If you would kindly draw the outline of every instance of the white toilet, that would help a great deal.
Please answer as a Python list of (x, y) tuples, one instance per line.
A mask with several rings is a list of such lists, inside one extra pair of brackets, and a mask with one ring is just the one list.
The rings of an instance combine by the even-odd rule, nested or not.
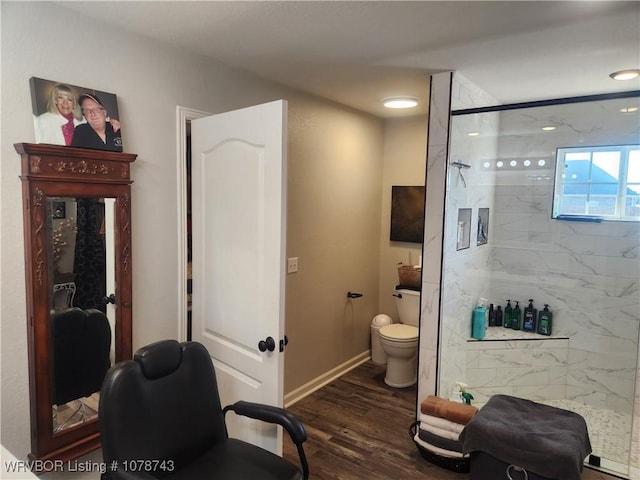
[(387, 385), (397, 388), (409, 387), (417, 382), (417, 358), (419, 339), (420, 292), (396, 287), (395, 293), (397, 310), (400, 322), (381, 327), (379, 331), (380, 341), (383, 349), (387, 356), (387, 366), (386, 375), (384, 380)]

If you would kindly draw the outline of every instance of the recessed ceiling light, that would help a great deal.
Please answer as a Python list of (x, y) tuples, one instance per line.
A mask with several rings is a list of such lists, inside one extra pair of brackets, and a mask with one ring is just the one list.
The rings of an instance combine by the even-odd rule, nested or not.
[(481, 134), (478, 132), (470, 132), (466, 134), (469, 136), (478, 136)]
[(638, 111), (639, 108), (637, 107), (628, 107), (624, 108), (621, 108), (620, 111), (622, 113), (632, 113)]
[(554, 126), (546, 126), (542, 127), (542, 130), (547, 131), (552, 131), (556, 129), (556, 127)]
[(631, 80), (640, 77), (640, 69), (626, 69), (628, 70), (623, 70), (611, 73), (609, 76), (615, 80)]
[(390, 97), (383, 100), (383, 105), (388, 108), (401, 109), (417, 107), (418, 103), (417, 98), (413, 97)]

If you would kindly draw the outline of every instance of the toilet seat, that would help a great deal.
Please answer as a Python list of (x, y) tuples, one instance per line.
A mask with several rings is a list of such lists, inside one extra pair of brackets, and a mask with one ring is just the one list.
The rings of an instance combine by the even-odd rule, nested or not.
[(419, 335), (419, 331), (417, 327), (414, 326), (396, 323), (381, 327), (379, 331), (380, 336), (388, 340), (395, 342), (409, 342), (416, 341)]

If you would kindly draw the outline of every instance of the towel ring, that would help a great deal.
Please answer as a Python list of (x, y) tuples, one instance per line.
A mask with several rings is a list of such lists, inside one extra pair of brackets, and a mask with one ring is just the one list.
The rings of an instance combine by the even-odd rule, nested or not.
[(509, 480), (514, 480), (514, 479), (511, 475), (511, 469), (515, 470), (513, 471), (523, 472), (524, 476), (524, 480), (528, 480), (528, 475), (527, 471), (523, 468), (519, 466), (509, 465), (506, 469), (506, 475), (508, 479)]

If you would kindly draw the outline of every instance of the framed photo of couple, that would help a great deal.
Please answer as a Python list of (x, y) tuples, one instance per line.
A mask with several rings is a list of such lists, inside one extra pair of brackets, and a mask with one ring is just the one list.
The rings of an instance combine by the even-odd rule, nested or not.
[(123, 152), (122, 132), (118, 114), (117, 95), (61, 82), (31, 77), (30, 84), (36, 143), (44, 143), (119, 152)]

